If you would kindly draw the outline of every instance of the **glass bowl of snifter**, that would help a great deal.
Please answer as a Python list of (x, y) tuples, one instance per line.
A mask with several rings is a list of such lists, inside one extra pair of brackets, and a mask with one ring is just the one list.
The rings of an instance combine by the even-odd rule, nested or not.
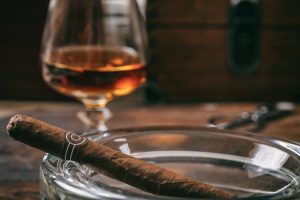
[[(219, 130), (213, 128), (157, 126), (159, 127), (128, 128), (90, 134), (88, 138), (132, 156), (136, 157), (194, 179), (236, 194), (239, 199), (267, 199), (271, 200), (280, 199), (300, 199), (298, 195), (300, 188), (300, 146), (296, 143), (267, 136), (254, 134)], [(41, 191), (42, 199), (56, 200), (79, 199), (122, 200), (126, 199), (135, 200), (173, 200), (182, 198), (162, 196), (150, 194), (123, 183), (110, 178), (101, 172), (96, 172), (84, 165), (71, 161), (64, 161), (50, 154), (46, 154), (42, 162), (40, 170)]]

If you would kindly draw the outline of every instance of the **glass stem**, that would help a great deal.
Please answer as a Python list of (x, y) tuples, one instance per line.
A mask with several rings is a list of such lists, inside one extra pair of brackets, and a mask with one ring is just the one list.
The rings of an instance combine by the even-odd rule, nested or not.
[(106, 106), (106, 103), (96, 104), (87, 104), (87, 103), (83, 101), (83, 102), (85, 105), (85, 110), (83, 110), (77, 113), (77, 117), (83, 122), (86, 128), (86, 131), (87, 133), (97, 131), (107, 131), (106, 121), (108, 120), (112, 117), (112, 113), (110, 111)]

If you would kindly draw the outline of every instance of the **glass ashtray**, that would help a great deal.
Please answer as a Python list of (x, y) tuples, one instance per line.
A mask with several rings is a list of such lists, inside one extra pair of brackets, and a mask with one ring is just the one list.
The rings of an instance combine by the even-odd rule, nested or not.
[[(300, 199), (297, 194), (300, 188), (299, 176), (300, 172), (300, 146), (295, 143), (257, 134), (233, 132), (208, 128), (182, 127), (145, 127), (110, 131), (105, 133), (105, 137), (99, 137), (100, 133), (88, 135), (89, 138), (130, 155), (158, 165), (194, 179), (237, 194), (238, 199)], [(47, 153), (42, 162), (40, 173), (42, 199), (46, 200), (92, 199), (105, 200), (142, 200), (184, 200), (181, 198), (160, 196), (147, 193), (98, 173), (86, 166), (72, 161), (64, 161)]]

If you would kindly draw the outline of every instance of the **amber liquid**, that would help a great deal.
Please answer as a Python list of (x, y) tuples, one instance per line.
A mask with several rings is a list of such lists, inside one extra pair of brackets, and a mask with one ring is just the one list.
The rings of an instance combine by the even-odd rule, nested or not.
[(141, 85), (145, 80), (145, 65), (139, 58), (137, 54), (133, 49), (129, 48), (95, 47), (97, 46), (71, 46), (67, 47), (59, 48), (45, 55), (43, 62), (43, 77), (48, 84), (56, 90), (66, 95), (73, 96), (79, 98), (94, 98), (96, 99), (102, 96), (120, 96), (129, 94)]

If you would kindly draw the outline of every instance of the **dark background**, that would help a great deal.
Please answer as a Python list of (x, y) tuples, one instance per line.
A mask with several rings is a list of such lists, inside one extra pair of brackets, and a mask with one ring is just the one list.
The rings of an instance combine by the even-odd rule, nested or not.
[(39, 57), (40, 45), (44, 24), (46, 17), (48, 4), (48, 0), (31, 0), (27, 1), (13, 0), (2, 0), (0, 8), (0, 53), (1, 57), (0, 68), (0, 99), (22, 99), (35, 100), (66, 99), (66, 98), (56, 93), (46, 86), (41, 77), (41, 69)]
[[(148, 67), (149, 81), (147, 92), (149, 99), (162, 98), (168, 101), (241, 101), (282, 100), (300, 101), (300, 0), (261, 0), (262, 18), (260, 49), (260, 60), (257, 72), (249, 76), (236, 76), (228, 71), (228, 40), (230, 0), (148, 0), (147, 24), (150, 46), (150, 63)], [(48, 0), (2, 0), (0, 10), (0, 53), (1, 57), (0, 68), (0, 100), (12, 99), (31, 100), (70, 100), (48, 88), (41, 78), (41, 69), (39, 58), (40, 43), (48, 5)]]

